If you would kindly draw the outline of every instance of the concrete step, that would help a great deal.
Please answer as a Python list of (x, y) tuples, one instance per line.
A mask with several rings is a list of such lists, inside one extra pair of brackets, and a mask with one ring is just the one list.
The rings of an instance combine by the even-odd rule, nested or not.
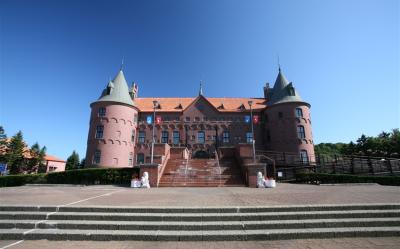
[(89, 207), (59, 206), (0, 206), (0, 240), (36, 240), (40, 239), (59, 240), (194, 240), (216, 241), (221, 240), (258, 240), (281, 239), (380, 236), (400, 236), (400, 204), (356, 204), (352, 205), (309, 205), (287, 206), (251, 207), (214, 207), (210, 208), (162, 207), (120, 207), (98, 206)]
[(53, 240), (81, 240), (104, 241), (131, 240), (168, 241), (234, 241), (257, 240), (272, 240), (295, 239), (322, 238), (353, 237), (400, 236), (400, 227), (396, 226), (394, 227), (351, 227), (329, 228), (285, 229), (251, 230), (236, 230), (194, 231), (171, 231), (153, 230), (149, 231), (113, 230), (98, 230), (42, 229), (33, 229), (29, 230), (23, 229), (0, 229), (0, 240), (38, 240), (42, 239)]
[(339, 219), (322, 219), (300, 220), (286, 220), (282, 221), (278, 220), (258, 221), (233, 221), (217, 222), (213, 221), (205, 222), (172, 222), (164, 221), (160, 222), (154, 221), (106, 221), (98, 220), (94, 221), (70, 220), (0, 220), (0, 229), (68, 229), (91, 230), (170, 230), (174, 231), (178, 230), (187, 231), (229, 230), (239, 230), (244, 229), (249, 230), (272, 229), (289, 229), (312, 228), (352, 227), (356, 225), (359, 227), (384, 227), (395, 226), (400, 227), (400, 217), (398, 218), (361, 218)]
[(239, 207), (158, 207), (142, 206), (138, 207), (126, 206), (48, 206), (32, 206), (10, 205), (0, 205), (0, 212), (29, 212), (27, 211), (37, 212), (45, 214), (58, 211), (59, 212), (95, 212), (99, 213), (103, 212), (112, 213), (235, 213), (233, 214), (241, 213), (278, 212), (290, 212), (313, 211), (335, 211), (358, 210), (364, 211), (371, 210), (400, 210), (400, 204), (396, 203), (381, 204), (335, 204), (313, 205), (289, 205), (261, 206)]
[(5, 211), (0, 211), (0, 220), (8, 220), (12, 219), (17, 220), (98, 220), (121, 221), (177, 221), (182, 222), (199, 221), (252, 221), (275, 220), (286, 220), (325, 219), (362, 218), (377, 218), (400, 217), (400, 209), (393, 210), (356, 210), (334, 211), (303, 211), (281, 212), (266, 212), (244, 213), (133, 213), (93, 212), (58, 212), (48, 213), (44, 212), (18, 211), (13, 212)]

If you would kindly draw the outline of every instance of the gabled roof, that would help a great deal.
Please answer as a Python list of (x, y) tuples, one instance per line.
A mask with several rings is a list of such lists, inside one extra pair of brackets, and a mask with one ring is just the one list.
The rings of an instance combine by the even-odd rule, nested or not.
[(271, 96), (270, 100), (268, 101), (268, 105), (272, 105), (277, 104), (293, 102), (300, 102), (305, 103), (297, 91), (294, 87), (292, 83), (287, 80), (285, 76), (282, 72), (280, 68), (279, 67), (279, 72), (274, 85)]
[[(213, 98), (201, 96), (207, 100), (218, 112), (239, 112), (251, 110), (248, 104), (249, 99), (253, 102), (252, 110), (259, 111), (266, 108), (266, 100), (263, 98)], [(161, 109), (157, 109), (158, 112), (181, 112), (193, 103), (199, 97), (194, 97), (190, 98), (136, 98), (135, 102), (137, 106), (141, 112), (153, 112), (153, 100), (157, 100), (161, 105)], [(220, 107), (222, 102), (225, 109), (218, 109), (219, 105)], [(240, 107), (243, 103), (245, 109), (241, 111)], [(175, 108), (180, 104), (182, 105), (182, 109)]]
[(125, 78), (122, 70), (120, 70), (114, 79), (108, 83), (107, 87), (103, 90), (102, 94), (99, 99), (94, 102), (110, 101), (122, 103), (134, 106), (134, 102), (132, 100), (130, 95), (129, 94), (129, 90), (128, 85)]

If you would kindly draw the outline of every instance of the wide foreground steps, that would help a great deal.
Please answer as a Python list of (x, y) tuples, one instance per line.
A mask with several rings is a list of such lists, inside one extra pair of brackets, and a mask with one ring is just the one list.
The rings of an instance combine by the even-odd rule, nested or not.
[(12, 229), (0, 230), (0, 240), (38, 240), (42, 239), (53, 240), (93, 240), (97, 241), (124, 240), (179, 241), (215, 241), (234, 240), (238, 241), (249, 240), (272, 240), (295, 239), (320, 238), (353, 237), (400, 236), (400, 227), (348, 227), (344, 228), (321, 228), (297, 229), (249, 230), (213, 231), (141, 231), (119, 230), (74, 230), (42, 229), (28, 230)]
[(36, 240), (41, 239), (58, 240), (175, 240), (209, 241), (228, 240), (262, 240), (285, 239), (350, 237), (369, 236), (400, 236), (400, 204), (388, 204), (318, 205), (241, 207), (136, 207), (86, 206), (0, 206), (0, 240)]
[(32, 229), (36, 228), (41, 229), (69, 229), (92, 230), (170, 230), (174, 231), (179, 230), (191, 231), (226, 230), (236, 230), (279, 229), (319, 228), (348, 227), (379, 227), (400, 226), (400, 217), (398, 218), (364, 218), (342, 219), (325, 219), (303, 220), (291, 220), (243, 221), (233, 221), (217, 222), (213, 221), (207, 222), (165, 222), (143, 221), (92, 221), (70, 220), (0, 220), (0, 229)]
[(195, 221), (199, 222), (206, 221), (252, 221), (275, 220), (291, 220), (296, 219), (300, 220), (311, 219), (324, 219), (347, 218), (365, 218), (396, 217), (400, 217), (400, 210), (349, 210), (343, 211), (339, 210), (331, 211), (300, 211), (278, 212), (265, 212), (243, 213), (125, 213), (103, 212), (55, 212), (51, 213), (39, 212), (23, 212), (19, 211), (15, 212), (6, 211), (0, 212), (0, 219), (3, 220), (7, 219), (30, 220), (98, 220), (121, 221), (177, 221), (182, 222)]

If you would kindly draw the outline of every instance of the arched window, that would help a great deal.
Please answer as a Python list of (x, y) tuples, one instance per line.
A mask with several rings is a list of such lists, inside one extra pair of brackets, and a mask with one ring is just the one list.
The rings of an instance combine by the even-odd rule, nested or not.
[(94, 154), (93, 163), (94, 164), (99, 164), (101, 160), (101, 152), (100, 150), (96, 150)]
[(306, 150), (301, 150), (300, 153), (300, 162), (303, 164), (308, 164), (309, 160), (308, 158), (308, 154)]
[(303, 112), (301, 108), (296, 108), (295, 110), (295, 114), (297, 118), (302, 118), (303, 116)]
[(105, 117), (106, 113), (106, 108), (104, 107), (100, 107), (98, 110), (98, 116), (101, 117)]
[(299, 139), (304, 139), (305, 137), (305, 131), (304, 126), (300, 125), (298, 126), (297, 127), (297, 134)]
[(97, 127), (96, 125), (96, 129), (95, 138), (97, 139), (101, 139), (103, 138), (104, 126), (100, 125), (98, 125)]

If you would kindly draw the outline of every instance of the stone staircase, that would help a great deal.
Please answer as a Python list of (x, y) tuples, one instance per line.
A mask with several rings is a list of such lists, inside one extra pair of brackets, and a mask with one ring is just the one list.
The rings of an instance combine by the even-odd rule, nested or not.
[(216, 159), (170, 159), (167, 164), (163, 174), (160, 180), (159, 187), (198, 187), (237, 186), (244, 186), (244, 184), (240, 170), (234, 159), (223, 159), (218, 162)]
[(322, 238), (396, 236), (400, 236), (400, 204), (368, 204), (364, 205), (327, 205), (251, 207), (193, 208), (169, 207), (112, 207), (32, 206), (0, 206), (0, 240), (90, 240), (103, 241), (107, 240), (200, 241), (269, 240)]

